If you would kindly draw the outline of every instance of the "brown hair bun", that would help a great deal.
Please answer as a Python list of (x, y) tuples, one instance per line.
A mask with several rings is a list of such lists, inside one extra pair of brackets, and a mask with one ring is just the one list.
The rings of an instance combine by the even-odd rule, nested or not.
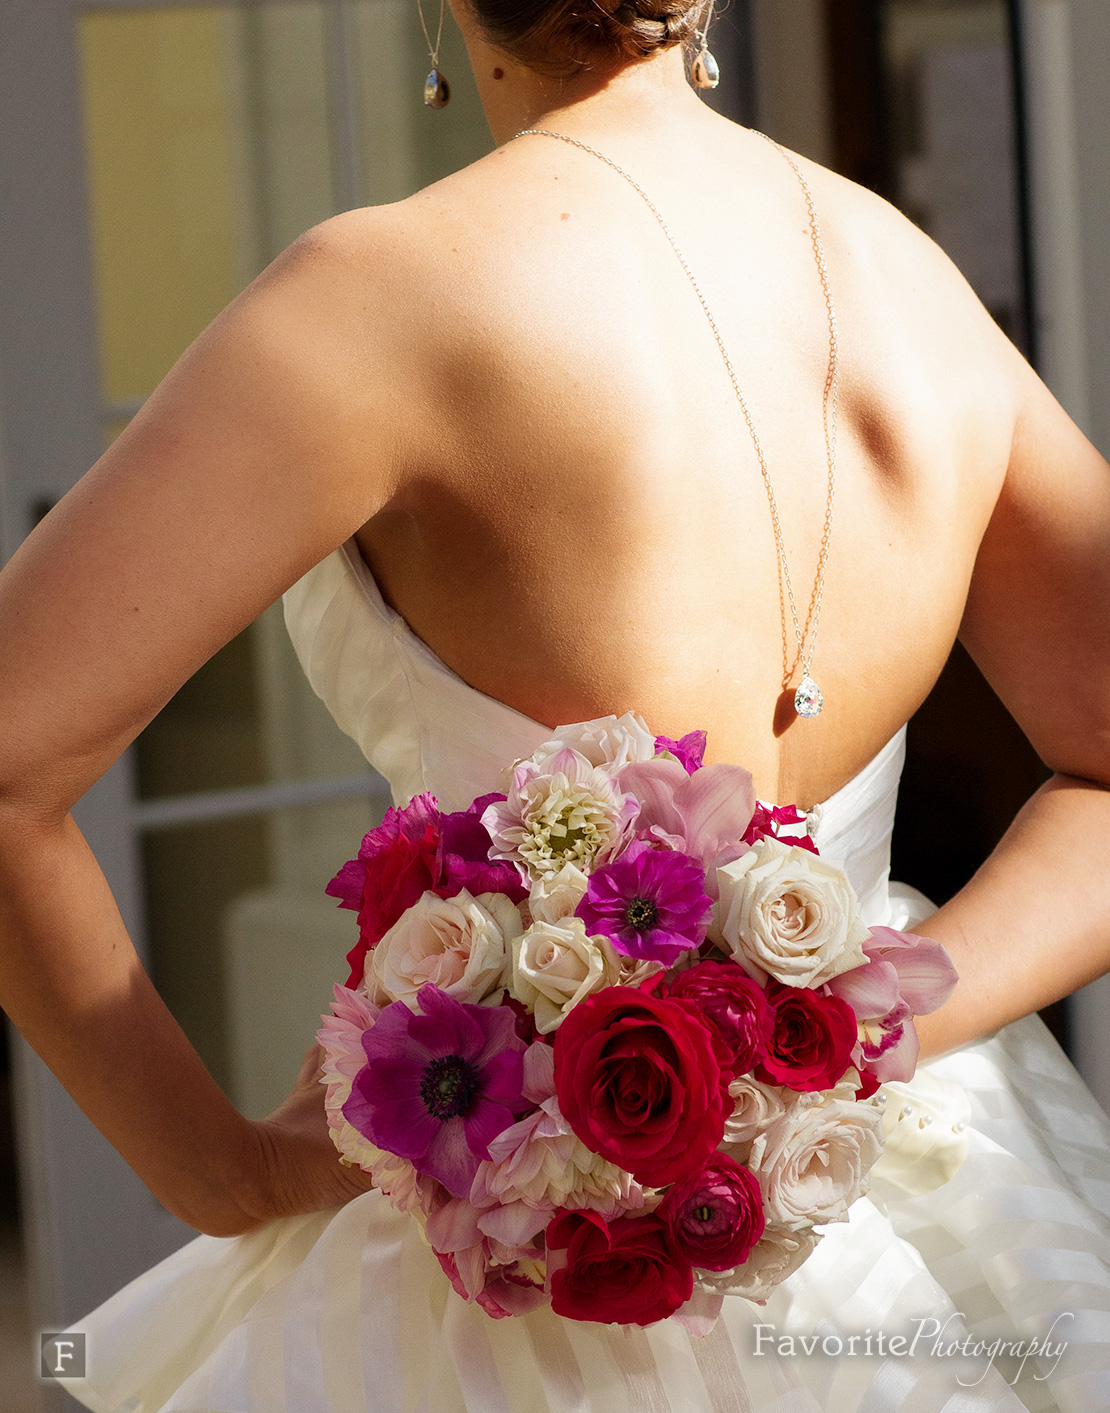
[(580, 68), (611, 67), (639, 60), (691, 38), (707, 8), (707, 0), (466, 0), (482, 29), (493, 44), (532, 69), (555, 76), (567, 76)]

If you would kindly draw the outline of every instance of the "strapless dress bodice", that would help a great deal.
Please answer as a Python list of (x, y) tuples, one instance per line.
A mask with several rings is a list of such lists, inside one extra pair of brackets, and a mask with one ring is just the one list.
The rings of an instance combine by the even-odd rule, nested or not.
[[(341, 728), (356, 741), (371, 764), (388, 781), (396, 804), (426, 790), (447, 810), (465, 809), (478, 795), (505, 788), (508, 768), (551, 737), (553, 730), (474, 688), (448, 667), (385, 600), (353, 539), (325, 558), (284, 595), (287, 629), (306, 676)], [(814, 810), (816, 842), (822, 854), (844, 863), (870, 925), (894, 921), (888, 911), (890, 841), (905, 750), (904, 726), (854, 778)], [(904, 901), (910, 894), (902, 888), (895, 896)]]

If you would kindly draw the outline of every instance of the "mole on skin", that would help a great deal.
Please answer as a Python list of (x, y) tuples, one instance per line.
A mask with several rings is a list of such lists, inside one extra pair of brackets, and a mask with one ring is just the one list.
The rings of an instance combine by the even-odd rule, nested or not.
[(492, 76), (494, 80), (501, 80), (504, 76), (504, 71), (499, 67), (495, 67), (493, 70)]

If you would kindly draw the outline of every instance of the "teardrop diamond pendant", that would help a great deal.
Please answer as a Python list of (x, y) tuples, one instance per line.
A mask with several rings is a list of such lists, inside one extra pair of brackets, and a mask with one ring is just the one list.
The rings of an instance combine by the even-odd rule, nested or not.
[(807, 674), (803, 678), (796, 691), (794, 701), (795, 711), (801, 718), (812, 718), (818, 716), (823, 709), (823, 696), (816, 682)]
[(450, 88), (446, 79), (439, 73), (437, 69), (433, 68), (426, 78), (423, 92), (424, 104), (435, 108), (442, 108), (448, 104), (450, 97)]

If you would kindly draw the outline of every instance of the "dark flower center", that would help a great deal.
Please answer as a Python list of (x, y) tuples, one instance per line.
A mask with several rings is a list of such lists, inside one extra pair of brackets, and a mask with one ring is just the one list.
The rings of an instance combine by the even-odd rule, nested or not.
[(708, 1204), (702, 1204), (694, 1210), (693, 1214), (697, 1221), (703, 1223), (707, 1223), (713, 1218), (714, 1212), (713, 1207)]
[(655, 927), (658, 921), (658, 910), (655, 902), (651, 898), (635, 897), (629, 900), (625, 910), (625, 921), (634, 930), (638, 932), (647, 931)]
[(456, 1055), (448, 1055), (431, 1061), (425, 1069), (420, 1084), (421, 1099), (430, 1115), (442, 1121), (465, 1115), (471, 1108), (479, 1084), (479, 1073), (475, 1067)]

